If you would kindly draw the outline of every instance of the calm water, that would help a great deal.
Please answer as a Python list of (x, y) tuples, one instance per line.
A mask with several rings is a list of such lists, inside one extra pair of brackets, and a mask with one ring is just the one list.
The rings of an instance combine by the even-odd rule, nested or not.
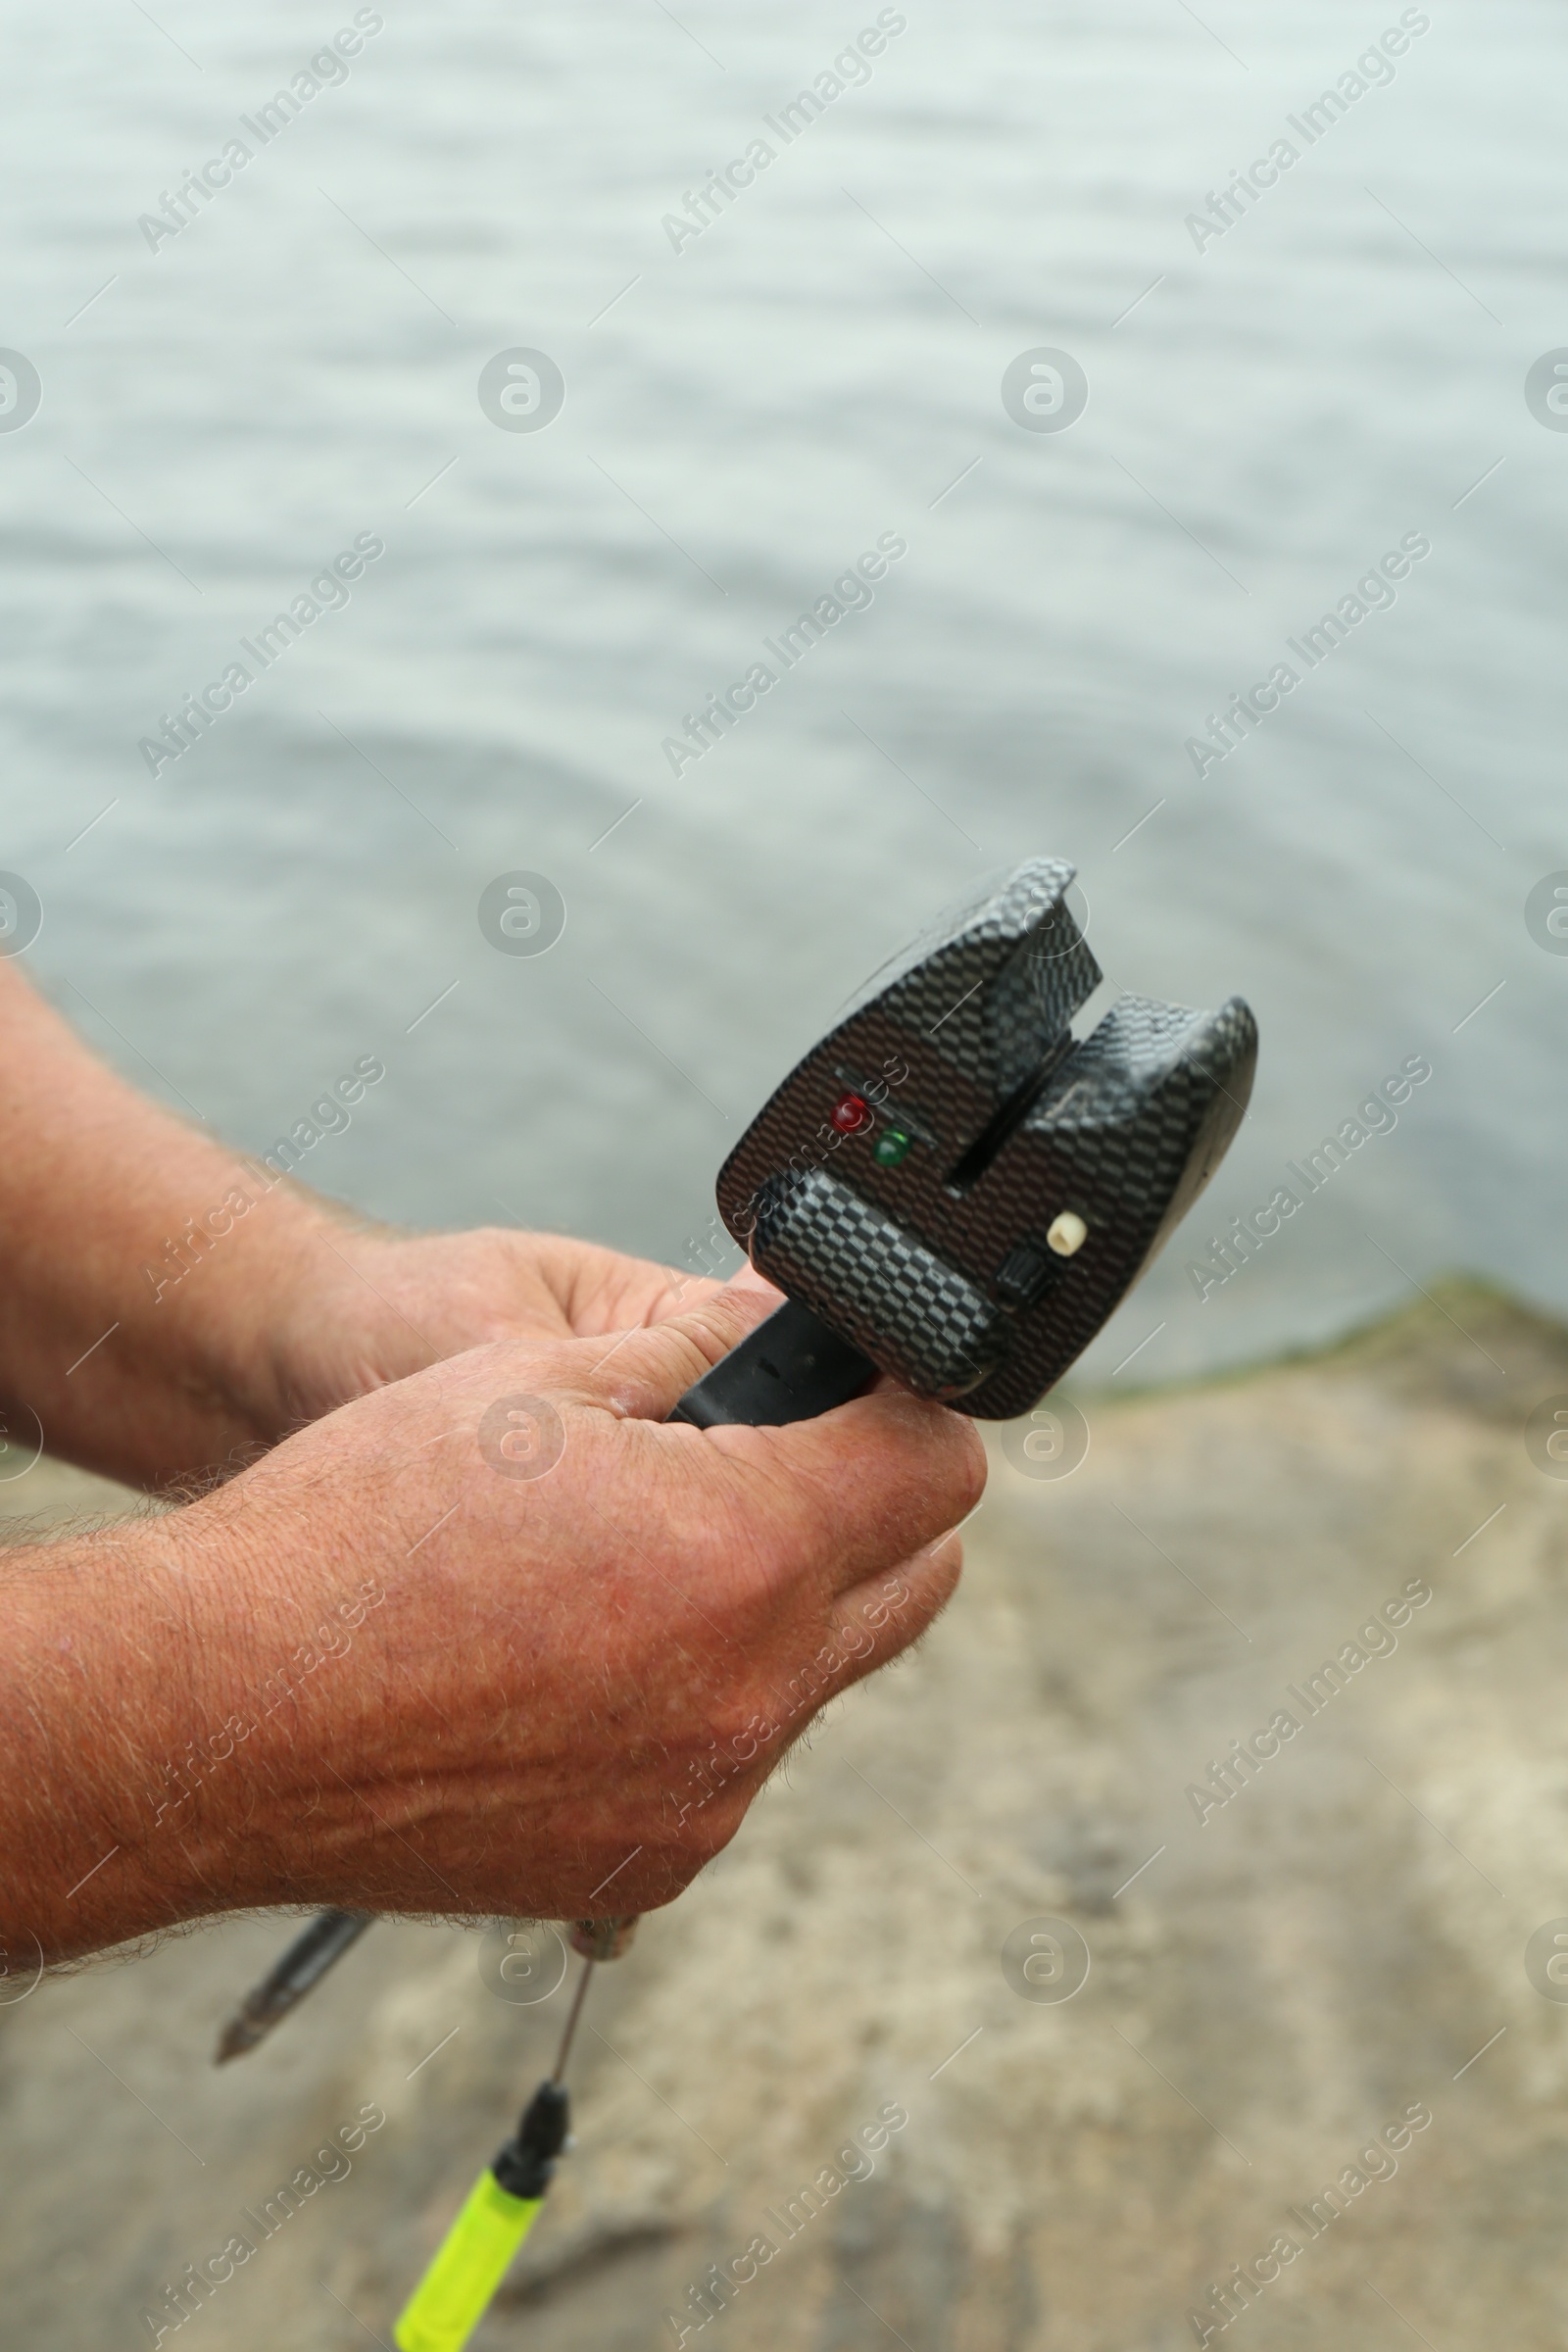
[[(1542, 5), (1448, 6), (1311, 147), (1286, 125), (1400, 17), (1398, 8), (1206, 6), (1205, 28), (1178, 4), (909, 7), (868, 72), (788, 143), (764, 125), (878, 11), (634, 4), (386, 11), (347, 69), (264, 143), (242, 126), (355, 15), (277, 4), (263, 16), (88, 0), (67, 21), (8, 6), (10, 278), (1, 338), (37, 367), (43, 405), (0, 445), (10, 593), (2, 866), (24, 874), (46, 906), (30, 967), (112, 1060), (250, 1147), (265, 1148), (351, 1059), (374, 1052), (389, 1075), (309, 1164), (318, 1184), (390, 1217), (555, 1224), (678, 1259), (710, 1213), (712, 1171), (758, 1102), (864, 973), (986, 869), (1038, 850), (1079, 861), (1100, 958), (1118, 986), (1204, 1004), (1244, 991), (1265, 1039), (1257, 1096), (1213, 1205), (1248, 1210), (1408, 1056), (1433, 1075), (1246, 1272), (1199, 1305), (1178, 1244), (1095, 1351), (1103, 1374), (1162, 1321), (1136, 1369), (1153, 1378), (1334, 1328), (1462, 1263), (1568, 1306), (1560, 1203), (1567, 964), (1529, 936), (1525, 897), (1568, 859), (1561, 764), (1561, 563), (1568, 441), (1526, 408), (1526, 369), (1568, 336), (1562, 300), (1561, 15)], [(908, 551), (731, 735), (674, 776), (662, 741), (885, 533)], [(151, 775), (136, 746), (363, 533), (385, 549), (182, 758)], [(549, 875), (568, 916), (548, 956), (497, 954), (475, 920), (481, 890), (514, 868)], [(1064, 432), (1021, 430), (1002, 405), (1003, 370), (1037, 347), (1065, 348), (1088, 373), (1088, 410)], [(550, 355), (566, 395), (548, 430), (499, 430), (475, 392), (485, 363), (516, 346)], [(1409, 533), (1432, 550), (1311, 673), (1286, 647)], [(1198, 776), (1185, 740), (1281, 660), (1304, 675), (1256, 734)], [(1283, 135), (1300, 159), (1200, 252), (1185, 217)], [(137, 220), (236, 135), (253, 155), (191, 222), (150, 244)], [(662, 218), (760, 136), (776, 157), (678, 253)]]

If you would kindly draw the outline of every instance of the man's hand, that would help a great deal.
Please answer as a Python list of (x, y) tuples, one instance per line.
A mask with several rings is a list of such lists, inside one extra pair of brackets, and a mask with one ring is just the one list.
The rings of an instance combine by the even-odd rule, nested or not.
[(152, 1490), (233, 1469), (307, 1420), (485, 1340), (591, 1336), (655, 1321), (700, 1300), (716, 1286), (565, 1239), (493, 1231), (425, 1238), (371, 1228), (147, 1102), (95, 1059), (11, 965), (0, 961), (0, 1120), (7, 1138), (0, 1178), (0, 1434)]
[(10, 1142), (0, 1176), (0, 1426), (23, 1438), (34, 1418), (50, 1450), (153, 1488), (220, 1467), (239, 1474), (182, 1511), (9, 1558), (0, 1647), (0, 1947), (62, 1958), (214, 1912), (288, 1902), (476, 1915), (578, 1916), (667, 1902), (733, 1832), (761, 1781), (821, 1703), (914, 1640), (953, 1589), (961, 1560), (953, 1530), (979, 1494), (985, 1458), (972, 1424), (890, 1389), (790, 1429), (694, 1429), (664, 1420), (678, 1396), (776, 1302), (764, 1285), (718, 1287), (580, 1244), (495, 1231), (426, 1239), (368, 1229), (147, 1103), (95, 1061), (10, 968), (0, 968), (0, 1111)]
[(0, 1661), (0, 1937), (20, 1964), (33, 1935), (48, 1959), (225, 1909), (296, 1901), (440, 1914), (577, 1916), (667, 1902), (729, 1838), (762, 1780), (819, 1704), (912, 1642), (950, 1593), (961, 1563), (953, 1529), (979, 1496), (985, 1457), (971, 1423), (891, 1390), (791, 1428), (698, 1430), (663, 1420), (676, 1398), (768, 1309), (767, 1296), (732, 1287), (674, 1319), (601, 1337), (495, 1341), (367, 1395), (300, 1433), (208, 1498), (161, 1520), (31, 1556), (7, 1589), (8, 1646)]
[[(460, 1351), (496, 1340), (551, 1341), (622, 1332), (686, 1312), (718, 1290), (718, 1283), (567, 1237), (488, 1228), (433, 1236), (360, 1229), (323, 1218), (304, 1265), (297, 1257), (277, 1290), (273, 1317), (256, 1361), (233, 1369), (256, 1425), (289, 1428)], [(748, 1272), (740, 1279), (756, 1283), (775, 1305), (780, 1295)]]

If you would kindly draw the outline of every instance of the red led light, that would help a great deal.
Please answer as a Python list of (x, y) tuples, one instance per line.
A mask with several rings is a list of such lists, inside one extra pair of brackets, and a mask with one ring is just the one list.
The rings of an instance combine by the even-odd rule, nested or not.
[(849, 1135), (859, 1131), (870, 1123), (872, 1115), (865, 1100), (853, 1091), (841, 1097), (834, 1106), (831, 1115), (831, 1124), (842, 1134)]

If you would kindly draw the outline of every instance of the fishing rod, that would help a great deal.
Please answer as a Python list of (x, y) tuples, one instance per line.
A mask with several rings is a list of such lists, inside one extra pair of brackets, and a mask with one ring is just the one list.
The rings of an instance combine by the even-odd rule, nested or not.
[(514, 2134), (477, 2179), (397, 2322), (393, 2334), (400, 2352), (461, 2352), (494, 2297), (509, 2265), (533, 2227), (569, 2135), (569, 2102), (564, 2075), (595, 1968), (624, 1952), (636, 1928), (635, 1918), (575, 1922), (569, 1939), (584, 1961), (551, 2074), (538, 2085)]
[[(1124, 994), (1083, 1038), (1070, 1025), (1103, 978), (1067, 898), (1075, 868), (1059, 859), (1023, 861), (875, 974), (849, 1012), (775, 1090), (719, 1172), (715, 1197), (725, 1227), (786, 1300), (685, 1394), (669, 1417), (692, 1425), (781, 1425), (814, 1416), (860, 1394), (880, 1372), (975, 1419), (1010, 1420), (1030, 1412), (1091, 1342), (1200, 1194), (1236, 1134), (1249, 1102), (1258, 1047), (1254, 1017), (1238, 997), (1211, 1013)], [(247, 2048), (305, 1994), (358, 1936), (341, 1924), (364, 1915), (335, 1912), (305, 1933), (237, 2015), (257, 2025)], [(565, 2093), (554, 2076), (511, 2178), (547, 2180), (565, 2135), (541, 2155)], [(585, 1995), (594, 1937), (622, 1949), (630, 1922), (582, 1923)], [(402, 2352), (456, 2352), (467, 2334), (416, 2332), (397, 2334)], [(480, 2179), (530, 2209), (512, 2249), (535, 2219), (539, 2200), (506, 2188), (496, 2168)], [(475, 2210), (494, 2220), (493, 2192)]]

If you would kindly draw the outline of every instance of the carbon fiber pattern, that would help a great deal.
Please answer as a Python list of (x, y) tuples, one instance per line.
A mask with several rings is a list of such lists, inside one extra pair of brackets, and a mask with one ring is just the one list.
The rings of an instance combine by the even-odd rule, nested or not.
[(1065, 901), (1076, 870), (1064, 860), (1030, 860), (877, 975), (861, 1004), (879, 1004), (891, 1019), (935, 1045), (939, 1054), (995, 1097), (1004, 1097), (1023, 1083), (1040, 1059), (1043, 1041), (1056, 1040), (1103, 977)]
[[(986, 1419), (1027, 1412), (1090, 1342), (1216, 1167), (1246, 1107), (1256, 1054), (1255, 1024), (1240, 999), (1209, 1015), (1143, 999), (1124, 998), (1085, 1042), (1073, 1042), (1067, 1023), (1101, 979), (1064, 901), (1073, 868), (1058, 860), (1032, 860), (877, 976), (858, 1008), (808, 1054), (770, 1100), (718, 1175), (717, 1200), (725, 1224), (766, 1272), (889, 1371), (926, 1394), (951, 1394), (955, 1339), (986, 1371), (962, 1396), (960, 1409)], [(848, 1071), (876, 1115), (858, 1134), (839, 1135), (830, 1120)], [(1076, 1256), (1056, 1258), (1044, 1246), (1052, 1221), (1066, 1208), (1083, 1217), (1090, 1234)], [(1015, 1254), (1022, 1244), (1043, 1269), (1030, 1305), (1016, 1305)], [(878, 1164), (873, 1147), (891, 1123), (914, 1139), (899, 1165)], [(791, 1177), (804, 1197), (795, 1227), (786, 1235), (776, 1220)], [(955, 1299), (978, 1298), (988, 1320), (955, 1321)], [(825, 1190), (802, 1183), (819, 1170)]]
[(753, 1263), (791, 1297), (808, 1305), (912, 1390), (946, 1400), (976, 1387), (1001, 1348), (1003, 1315), (972, 1283), (845, 1185), (816, 1168), (799, 1179), (776, 1179), (763, 1194), (753, 1244)]

